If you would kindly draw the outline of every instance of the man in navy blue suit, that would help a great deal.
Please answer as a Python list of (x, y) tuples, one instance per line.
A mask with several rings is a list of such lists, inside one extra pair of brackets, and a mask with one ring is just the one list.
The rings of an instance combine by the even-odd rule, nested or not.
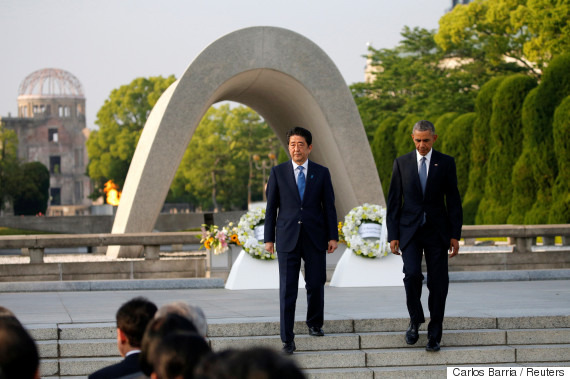
[(120, 362), (110, 366), (105, 367), (89, 375), (88, 379), (104, 379), (119, 378), (136, 373), (141, 371), (139, 363), (140, 350), (143, 336), (147, 325), (153, 318), (157, 310), (156, 305), (144, 297), (136, 297), (123, 304), (116, 313), (117, 329), (117, 344), (119, 352), (124, 359)]
[(308, 160), (312, 147), (312, 135), (307, 129), (296, 127), (287, 132), (288, 149), (292, 160), (272, 168), (266, 189), (267, 199), (264, 232), (265, 249), (270, 252), (277, 251), (280, 280), (280, 333), (283, 344), (283, 351), (287, 354), (292, 354), (295, 349), (293, 328), (298, 287), (298, 282), (302, 259), (305, 265), (305, 277), (308, 305), (306, 322), (311, 336), (323, 336), (324, 302), (324, 286), (326, 279), (326, 253), (332, 253), (337, 249), (338, 233), (334, 193), (329, 170), (325, 167)]
[(388, 237), (392, 253), (402, 256), (404, 268), (404, 280), (407, 306), (410, 317), (410, 323), (405, 337), (407, 344), (415, 344), (419, 338), (418, 329), (421, 323), (425, 322), (421, 299), (423, 276), (421, 267), (422, 253), (425, 257), (427, 269), (428, 304), (430, 313), (430, 322), (428, 326), (428, 338), (427, 351), (439, 351), (442, 334), (442, 326), (449, 283), (448, 270), (448, 257), (458, 255), (462, 224), (462, 206), (457, 184), (456, 166), (453, 158), (432, 149), (433, 144), (437, 138), (433, 124), (428, 121), (423, 120), (414, 124), (412, 137), (417, 150), (397, 158), (394, 162), (388, 197), (387, 221)]

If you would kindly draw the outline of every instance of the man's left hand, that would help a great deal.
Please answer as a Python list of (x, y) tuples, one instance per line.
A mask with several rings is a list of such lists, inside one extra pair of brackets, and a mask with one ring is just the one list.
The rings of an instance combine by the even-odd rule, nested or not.
[(450, 250), (449, 258), (451, 258), (455, 256), (459, 253), (459, 242), (457, 239), (451, 238), (450, 243), (449, 252)]
[(328, 242), (328, 246), (327, 253), (329, 254), (333, 253), (337, 248), (338, 244), (336, 240), (331, 240)]

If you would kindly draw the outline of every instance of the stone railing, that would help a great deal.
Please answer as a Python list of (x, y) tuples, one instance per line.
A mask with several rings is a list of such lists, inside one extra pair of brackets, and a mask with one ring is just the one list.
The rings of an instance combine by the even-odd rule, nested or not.
[(201, 232), (163, 232), (161, 233), (92, 234), (36, 235), (24, 235), (4, 236), (0, 237), (0, 249), (27, 249), (30, 257), (30, 263), (43, 263), (44, 253), (45, 248), (101, 247), (116, 246), (143, 246), (144, 256), (145, 260), (155, 260), (159, 259), (160, 246), (167, 245), (196, 244), (201, 236)]
[(562, 244), (567, 246), (570, 235), (570, 224), (551, 224), (547, 225), (472, 225), (464, 226), (462, 230), (462, 236), (465, 240), (467, 244), (472, 244), (476, 238), (506, 237), (513, 241), (514, 247), (514, 252), (527, 253), (532, 251), (532, 246), (536, 244), (537, 237), (542, 237), (543, 241), (543, 245), (554, 245), (555, 237), (562, 237)]
[[(28, 249), (30, 257), (30, 263), (43, 263), (44, 253), (45, 248), (101, 247), (117, 245), (122, 246), (144, 246), (144, 256), (146, 260), (155, 260), (159, 259), (160, 246), (172, 245), (195, 244), (199, 241), (200, 232), (162, 232), (158, 233), (96, 234), (27, 235), (0, 236), (0, 249)], [(463, 226), (462, 235), (467, 244), (471, 244), (477, 238), (500, 237), (507, 237), (514, 242), (514, 252), (523, 253), (531, 252), (537, 237), (542, 237), (545, 245), (554, 244), (555, 237), (561, 236), (563, 240), (563, 245), (567, 245), (570, 234), (570, 224), (561, 224), (557, 225), (489, 225)]]

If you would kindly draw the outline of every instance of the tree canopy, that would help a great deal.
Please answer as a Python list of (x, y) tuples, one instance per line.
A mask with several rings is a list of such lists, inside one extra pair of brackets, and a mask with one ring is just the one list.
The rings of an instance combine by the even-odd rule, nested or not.
[(19, 169), (19, 165), (17, 153), (18, 143), (18, 139), (15, 132), (6, 128), (0, 122), (0, 212), (4, 210), (6, 202), (12, 200), (14, 195), (17, 191), (17, 180)]
[(46, 166), (39, 162), (29, 162), (23, 164), (20, 169), (19, 175), (17, 176), (19, 185), (17, 190), (13, 197), (14, 215), (36, 215), (40, 213), (45, 214), (47, 209), (49, 199), (50, 173)]
[[(196, 130), (183, 158), (171, 188), (171, 198), (185, 198), (202, 209), (217, 210), (246, 209), (249, 201), (261, 200), (264, 183), (260, 170), (256, 170), (256, 165), (262, 165), (264, 157), (267, 165), (276, 163), (276, 158), (267, 159), (268, 155), (276, 157), (280, 148), (275, 135), (260, 116), (249, 108), (242, 106), (231, 108), (227, 103), (217, 108), (213, 107), (209, 109)], [(270, 171), (266, 168), (266, 181)], [(259, 156), (259, 162), (254, 160)]]
[(569, 1), (551, 0), (476, 0), (468, 4), (455, 6), (453, 10), (442, 17), (439, 22), (439, 30), (435, 37), (436, 44), (449, 56), (466, 59), (472, 59), (490, 71), (517, 70), (513, 63), (522, 70), (528, 71), (536, 76), (540, 76), (540, 71), (554, 56), (569, 50), (570, 46), (570, 5)]
[(95, 123), (99, 126), (98, 130), (92, 131), (87, 143), (87, 149), (89, 157), (88, 172), (89, 177), (95, 182), (95, 191), (92, 197), (100, 197), (103, 184), (111, 178), (119, 187), (123, 186), (137, 143), (150, 112), (162, 94), (175, 80), (174, 75), (167, 78), (159, 77), (137, 78), (130, 83), (112, 91), (109, 97), (98, 112)]

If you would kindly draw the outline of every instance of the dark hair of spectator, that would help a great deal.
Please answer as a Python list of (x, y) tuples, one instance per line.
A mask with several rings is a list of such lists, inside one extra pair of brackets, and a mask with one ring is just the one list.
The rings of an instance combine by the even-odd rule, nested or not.
[(151, 320), (146, 329), (142, 340), (140, 358), (140, 365), (142, 372), (148, 376), (153, 372), (153, 358), (155, 355), (155, 351), (160, 342), (169, 334), (179, 332), (187, 332), (198, 333), (192, 322), (186, 318), (177, 314), (168, 314)]
[(38, 371), (39, 363), (39, 356), (37, 347), (35, 342), (19, 321), (13, 316), (0, 317), (0, 379), (33, 379)]
[(303, 373), (296, 363), (291, 358), (287, 357), (272, 349), (263, 347), (255, 347), (244, 350), (229, 350), (216, 354), (209, 355), (201, 361), (195, 372), (194, 379), (304, 379), (305, 377)]
[(132, 347), (141, 347), (142, 339), (147, 325), (153, 318), (157, 310), (157, 306), (146, 298), (142, 297), (136, 297), (122, 305), (118, 310), (116, 314), (117, 327), (125, 334), (129, 342)]
[(202, 357), (212, 351), (204, 338), (198, 334), (194, 333), (180, 332), (176, 332), (166, 336), (158, 345), (153, 358), (154, 364), (154, 371), (157, 375), (159, 379), (174, 379), (178, 378), (189, 379), (193, 379), (193, 373), (195, 368)]

